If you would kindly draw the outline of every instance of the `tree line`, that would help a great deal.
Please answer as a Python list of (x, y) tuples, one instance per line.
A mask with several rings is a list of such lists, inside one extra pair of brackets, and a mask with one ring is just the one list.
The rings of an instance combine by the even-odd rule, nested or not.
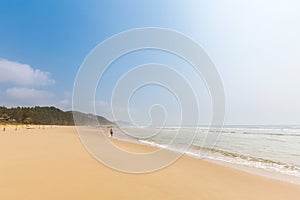
[(0, 106), (0, 123), (7, 123), (28, 124), (51, 125), (75, 125), (74, 120), (73, 113), (77, 115), (76, 119), (76, 124), (81, 125), (95, 125), (97, 124), (90, 119), (95, 119), (102, 124), (113, 124), (112, 122), (101, 116), (97, 116), (90, 114), (86, 114), (79, 112), (67, 111), (63, 111), (53, 106), (47, 107), (42, 107), (38, 106), (32, 107), (22, 107), (8, 108), (4, 106)]

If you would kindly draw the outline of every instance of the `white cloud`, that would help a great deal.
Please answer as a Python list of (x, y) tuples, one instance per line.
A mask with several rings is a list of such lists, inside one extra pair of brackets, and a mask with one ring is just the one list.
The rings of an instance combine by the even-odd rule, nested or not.
[(55, 82), (50, 76), (50, 72), (44, 72), (38, 69), (34, 69), (30, 66), (29, 65), (3, 59), (0, 58), (0, 83), (10, 83), (21, 86), (25, 87), (26, 86), (41, 86), (54, 84)]
[(72, 104), (71, 105), (72, 101), (72, 93), (70, 92), (64, 92), (63, 97), (60, 97), (56, 102), (58, 103), (55, 103), (55, 106), (63, 110), (71, 110)]
[(14, 87), (12, 88), (7, 88), (5, 92), (6, 100), (9, 102), (10, 106), (19, 106), (17, 105), (26, 106), (45, 105), (50, 105), (52, 101), (53, 103), (54, 96), (52, 93), (44, 90), (39, 90), (31, 88), (22, 88)]

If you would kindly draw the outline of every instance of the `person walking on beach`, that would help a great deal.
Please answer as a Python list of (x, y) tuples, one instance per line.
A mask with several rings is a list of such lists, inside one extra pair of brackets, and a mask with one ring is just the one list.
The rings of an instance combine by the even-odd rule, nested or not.
[(110, 129), (110, 134), (112, 138), (113, 136), (113, 131), (111, 127)]

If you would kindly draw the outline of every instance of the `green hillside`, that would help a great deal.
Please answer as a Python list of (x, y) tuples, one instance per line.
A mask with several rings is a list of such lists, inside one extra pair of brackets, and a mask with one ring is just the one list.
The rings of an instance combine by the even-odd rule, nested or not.
[(73, 112), (77, 116), (76, 121), (78, 125), (97, 125), (97, 121), (101, 124), (112, 124), (114, 123), (101, 116), (97, 116), (90, 114), (85, 114), (80, 112), (74, 111), (63, 111), (53, 106), (49, 107), (42, 107), (38, 106), (34, 107), (24, 107), (8, 108), (0, 105), (0, 123), (9, 123), (32, 124), (55, 125), (74, 125)]

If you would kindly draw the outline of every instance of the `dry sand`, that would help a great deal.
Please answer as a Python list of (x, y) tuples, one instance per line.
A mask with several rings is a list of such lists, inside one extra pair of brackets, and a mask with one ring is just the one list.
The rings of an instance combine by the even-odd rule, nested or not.
[[(162, 199), (195, 199), (199, 200), (206, 199), (212, 200), (217, 199), (245, 200), (247, 199), (264, 200), (300, 199), (300, 186), (274, 180), (250, 174), (230, 168), (184, 156), (172, 165), (166, 168), (154, 173), (136, 175), (123, 173), (107, 168), (93, 158), (81, 144), (74, 127), (51, 127), (28, 129), (19, 127), (16, 132), (14, 126), (7, 126), (5, 133), (1, 126), (0, 133), (0, 199), (6, 200), (11, 199), (36, 199), (40, 200), (47, 199)], [(154, 148), (145, 146), (117, 141), (112, 141), (116, 144), (129, 150), (146, 152)]]

